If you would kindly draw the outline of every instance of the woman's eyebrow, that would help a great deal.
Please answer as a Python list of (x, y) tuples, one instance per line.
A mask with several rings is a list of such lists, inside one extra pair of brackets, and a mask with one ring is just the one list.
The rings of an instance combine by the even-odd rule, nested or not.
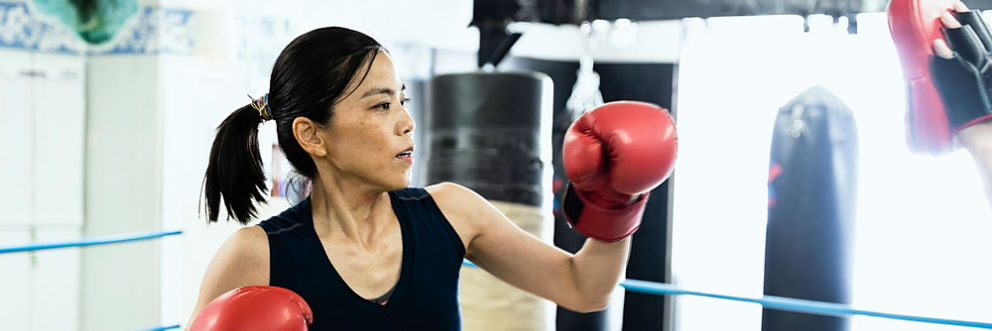
[[(375, 95), (382, 94), (392, 95), (396, 93), (396, 91), (390, 88), (382, 87), (376, 87), (378, 88), (373, 88), (365, 93), (363, 94), (361, 98), (364, 98)], [(405, 91), (406, 87), (403, 83), (401, 90), (401, 91)]]

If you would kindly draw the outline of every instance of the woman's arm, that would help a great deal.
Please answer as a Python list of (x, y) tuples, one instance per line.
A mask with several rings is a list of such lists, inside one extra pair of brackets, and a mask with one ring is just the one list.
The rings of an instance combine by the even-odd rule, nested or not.
[(630, 248), (630, 238), (613, 243), (608, 243), (588, 238), (580, 251), (573, 255), (546, 243), (519, 228), (484, 198), (469, 189), (456, 184), (442, 183), (427, 188), (442, 211), (451, 223), (460, 225), (463, 238), (469, 238), (465, 243), (467, 250), (467, 258), (500, 279), (531, 293), (543, 297), (571, 310), (582, 312), (590, 312), (604, 309), (609, 301), (610, 295), (624, 275)]
[(581, 115), (567, 130), (562, 147), (563, 166), (570, 181), (562, 205), (566, 218), (576, 231), (590, 237), (576, 254), (572, 255), (541, 241), (518, 228), (493, 206), (475, 192), (455, 184), (441, 184), (428, 189), (447, 218), (462, 229), (456, 228), (467, 247), (466, 257), (506, 282), (553, 301), (571, 310), (585, 312), (605, 309), (610, 295), (623, 277), (630, 249), (630, 236), (639, 226), (650, 191), (666, 180), (673, 168), (677, 152), (677, 135), (673, 119), (665, 109), (649, 103), (621, 101), (601, 105)]
[(257, 225), (240, 229), (231, 235), (217, 252), (209, 265), (202, 281), (196, 305), (187, 325), (191, 323), (203, 308), (211, 301), (222, 294), (239, 287), (257, 285), (266, 286), (269, 282), (269, 257), (267, 236), (263, 229)]
[(992, 121), (986, 121), (971, 126), (960, 131), (958, 135), (959, 139), (962, 144), (970, 153), (974, 159), (977, 167), (981, 176), (983, 185), (989, 205), (992, 206)]

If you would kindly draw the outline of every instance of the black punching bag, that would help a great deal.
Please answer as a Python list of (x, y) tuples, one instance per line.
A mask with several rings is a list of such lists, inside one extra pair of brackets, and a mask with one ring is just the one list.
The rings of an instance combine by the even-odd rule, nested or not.
[[(772, 141), (769, 180), (769, 205), (765, 252), (764, 294), (769, 295), (846, 304), (850, 301), (850, 278), (855, 206), (858, 142), (855, 123), (850, 110), (838, 97), (821, 87), (815, 86), (805, 91), (781, 108), (777, 115)], [(762, 331), (847, 331), (849, 323), (846, 317), (824, 316), (764, 309), (762, 319)]]
[[(492, 73), (475, 72), (435, 76), (430, 83), (426, 116), (428, 145), (425, 180), (429, 184), (445, 181), (458, 183), (479, 193), (521, 228), (549, 243), (553, 240), (552, 177), (551, 156), (552, 83), (549, 77), (541, 73), (523, 72)], [(553, 330), (555, 305), (501, 282), (482, 270), (463, 268), (460, 281), (460, 298), (462, 306), (463, 326), (466, 330)]]
[(550, 165), (552, 86), (550, 78), (543, 74), (530, 72), (500, 73), (479, 72), (439, 75), (430, 80), (427, 117), (429, 154), (425, 168), (427, 182), (452, 181), (472, 189), (488, 199), (512, 202), (542, 207), (551, 192), (549, 184), (552, 169)]

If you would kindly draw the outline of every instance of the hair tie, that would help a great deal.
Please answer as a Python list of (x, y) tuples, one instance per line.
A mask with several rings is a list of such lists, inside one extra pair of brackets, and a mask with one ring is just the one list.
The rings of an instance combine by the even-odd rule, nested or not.
[(250, 93), (248, 96), (251, 100), (251, 105), (254, 109), (258, 111), (261, 118), (265, 121), (272, 119), (272, 115), (271, 110), (268, 103), (268, 93), (265, 93), (261, 98), (257, 99), (250, 96)]

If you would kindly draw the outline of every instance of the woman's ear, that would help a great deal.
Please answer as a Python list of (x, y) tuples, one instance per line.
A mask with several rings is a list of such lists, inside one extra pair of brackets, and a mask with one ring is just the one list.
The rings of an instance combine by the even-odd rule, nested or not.
[(292, 127), (294, 136), (297, 141), (303, 150), (315, 157), (323, 157), (327, 155), (327, 146), (326, 136), (321, 134), (322, 128), (311, 120), (305, 117), (298, 117), (294, 119)]

